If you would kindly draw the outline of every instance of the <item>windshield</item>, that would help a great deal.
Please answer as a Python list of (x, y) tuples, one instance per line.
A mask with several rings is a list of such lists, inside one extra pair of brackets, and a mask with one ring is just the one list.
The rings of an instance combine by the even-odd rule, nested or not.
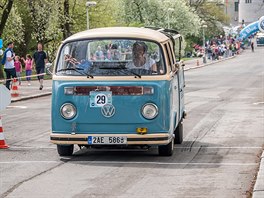
[(160, 47), (157, 43), (149, 41), (124, 39), (120, 40), (116, 39), (102, 39), (100, 40), (85, 40), (66, 43), (62, 48), (60, 52), (59, 59), (56, 70), (57, 75), (67, 75), (78, 76), (82, 75), (97, 76), (123, 76), (132, 75), (140, 77), (146, 75), (161, 75), (165, 73), (163, 54)]

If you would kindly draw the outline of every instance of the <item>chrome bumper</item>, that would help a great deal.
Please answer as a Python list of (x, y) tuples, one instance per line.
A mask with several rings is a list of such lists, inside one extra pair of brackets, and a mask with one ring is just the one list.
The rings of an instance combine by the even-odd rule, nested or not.
[(63, 134), (51, 133), (50, 138), (50, 142), (56, 144), (61, 144), (66, 145), (73, 144), (84, 145), (88, 145), (88, 136), (122, 136), (127, 137), (127, 145), (164, 145), (170, 143), (170, 142), (174, 135), (170, 134), (166, 133), (167, 134), (162, 133), (156, 134), (146, 134), (142, 135), (138, 134)]

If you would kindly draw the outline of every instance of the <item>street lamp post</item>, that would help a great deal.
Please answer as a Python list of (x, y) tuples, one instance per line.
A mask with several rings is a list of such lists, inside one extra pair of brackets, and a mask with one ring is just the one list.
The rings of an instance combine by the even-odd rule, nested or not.
[(168, 22), (167, 20), (168, 25), (167, 26), (169, 30), (170, 28), (170, 12), (173, 12), (175, 10), (172, 8), (168, 8), (167, 17)]
[(203, 47), (204, 51), (203, 56), (203, 63), (206, 63), (206, 56), (205, 43), (205, 28), (207, 28), (207, 25), (205, 24), (202, 25), (203, 37)]
[(86, 9), (87, 23), (87, 31), (89, 28), (89, 15), (88, 11), (89, 7), (95, 6), (96, 4), (96, 2), (91, 1), (87, 1), (86, 4)]

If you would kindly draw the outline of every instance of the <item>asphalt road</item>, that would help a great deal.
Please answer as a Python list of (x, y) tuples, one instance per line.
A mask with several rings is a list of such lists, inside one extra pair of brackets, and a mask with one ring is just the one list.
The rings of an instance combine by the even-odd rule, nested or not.
[(264, 141), (264, 48), (257, 48), (254, 54), (248, 51), (233, 59), (186, 72), (186, 91), (185, 100), (188, 116), (184, 123), (184, 141), (182, 145), (176, 145), (173, 157), (159, 157), (155, 148), (148, 151), (90, 150), (77, 151), (73, 157), (67, 158), (62, 158), (57, 155), (56, 146), (49, 143), (50, 121), (50, 97), (46, 97), (13, 103), (8, 109), (1, 113), (5, 137), (11, 149), (5, 150), (0, 150), (0, 197), (41, 197), (151, 197), (229, 197), (247, 197), (258, 168), (259, 157)]

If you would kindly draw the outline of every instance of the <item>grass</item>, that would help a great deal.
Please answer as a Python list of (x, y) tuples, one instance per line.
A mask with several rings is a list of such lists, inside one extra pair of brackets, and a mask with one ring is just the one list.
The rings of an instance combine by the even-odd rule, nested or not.
[(187, 58), (189, 57), (184, 57), (180, 60), (186, 61), (194, 59), (193, 57)]

